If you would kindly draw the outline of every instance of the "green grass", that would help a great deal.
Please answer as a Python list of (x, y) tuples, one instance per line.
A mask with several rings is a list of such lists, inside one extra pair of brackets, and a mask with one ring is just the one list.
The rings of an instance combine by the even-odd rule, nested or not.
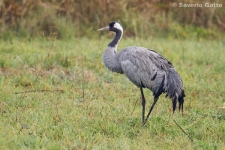
[[(103, 64), (101, 58), (103, 52), (110, 39), (105, 39), (105, 35), (96, 39), (85, 39), (87, 38), (66, 40), (43, 39), (21, 40), (13, 39), (9, 41), (2, 42), (0, 46), (0, 116), (0, 149), (124, 149), (141, 149), (225, 149), (225, 131), (225, 111), (221, 108), (225, 102), (225, 84), (224, 80), (225, 76), (225, 55), (224, 51), (225, 41), (204, 41), (169, 39), (123, 39), (119, 45), (119, 49), (132, 45), (147, 47), (155, 50), (170, 60), (184, 80), (186, 95), (184, 109), (184, 117), (177, 110), (173, 116), (171, 114), (171, 101), (163, 95), (160, 98), (153, 111), (152, 115), (143, 129), (141, 126), (141, 102), (140, 91), (123, 75), (110, 72)], [(153, 101), (152, 93), (146, 89), (145, 92), (148, 108)], [(191, 142), (188, 138), (178, 127), (173, 121), (173, 119), (190, 135), (194, 142)]]

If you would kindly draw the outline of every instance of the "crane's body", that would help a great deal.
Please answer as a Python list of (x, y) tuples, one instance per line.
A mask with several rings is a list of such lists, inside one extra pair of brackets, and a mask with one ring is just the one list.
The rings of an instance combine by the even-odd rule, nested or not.
[[(109, 30), (114, 32), (117, 34), (113, 40), (108, 46), (103, 54), (102, 58), (105, 65), (111, 71), (126, 75), (130, 81), (140, 88), (142, 97), (142, 122), (144, 126), (151, 112), (159, 97), (163, 93), (167, 93), (166, 97), (167, 96), (172, 99), (173, 107), (173, 112), (175, 112), (177, 100), (179, 103), (179, 109), (183, 109), (183, 104), (185, 95), (184, 92), (184, 88), (182, 80), (179, 75), (175, 70), (172, 63), (156, 52), (143, 47), (139, 47), (135, 46), (127, 47), (118, 52), (117, 51), (117, 45), (121, 38), (123, 33), (123, 29), (118, 22), (112, 22), (106, 27), (105, 27), (98, 30)], [(153, 93), (154, 101), (146, 118), (144, 120), (145, 112), (145, 104), (146, 102), (144, 96), (143, 89), (141, 88), (146, 88), (150, 89)]]

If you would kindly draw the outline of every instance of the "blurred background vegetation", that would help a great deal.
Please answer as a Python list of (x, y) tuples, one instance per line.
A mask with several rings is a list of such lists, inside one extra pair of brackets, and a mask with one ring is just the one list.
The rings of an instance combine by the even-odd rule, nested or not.
[[(214, 39), (221, 38), (225, 31), (225, 1), (221, 0), (208, 0), (204, 1), (198, 0), (182, 0), (182, 3), (198, 3), (203, 5), (203, 7), (182, 8), (178, 7), (172, 7), (173, 3), (181, 3), (179, 0), (0, 0), (0, 38), (6, 40), (16, 37), (23, 38), (29, 38), (40, 37), (44, 35), (48, 36), (55, 33), (59, 39), (66, 39), (74, 37), (94, 37), (100, 35), (95, 33), (98, 28), (108, 25), (109, 22), (114, 21), (118, 21), (122, 23), (125, 31), (125, 37), (132, 37), (137, 36), (141, 38), (154, 37), (190, 38), (203, 39)], [(204, 4), (208, 2), (213, 4), (216, 3), (224, 5), (221, 7), (205, 7)]]

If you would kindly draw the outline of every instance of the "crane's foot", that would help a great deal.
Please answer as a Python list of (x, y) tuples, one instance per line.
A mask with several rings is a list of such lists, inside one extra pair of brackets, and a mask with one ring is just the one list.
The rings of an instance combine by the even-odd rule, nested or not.
[(146, 124), (147, 123), (143, 123), (142, 126), (142, 128), (144, 128)]
[(142, 123), (142, 127), (144, 127), (146, 125), (147, 119), (145, 119)]

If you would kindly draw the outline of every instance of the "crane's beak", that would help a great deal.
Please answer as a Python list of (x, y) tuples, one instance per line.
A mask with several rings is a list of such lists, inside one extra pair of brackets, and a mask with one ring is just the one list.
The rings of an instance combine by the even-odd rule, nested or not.
[(96, 31), (108, 30), (109, 30), (109, 26), (107, 26), (102, 28), (101, 28)]

